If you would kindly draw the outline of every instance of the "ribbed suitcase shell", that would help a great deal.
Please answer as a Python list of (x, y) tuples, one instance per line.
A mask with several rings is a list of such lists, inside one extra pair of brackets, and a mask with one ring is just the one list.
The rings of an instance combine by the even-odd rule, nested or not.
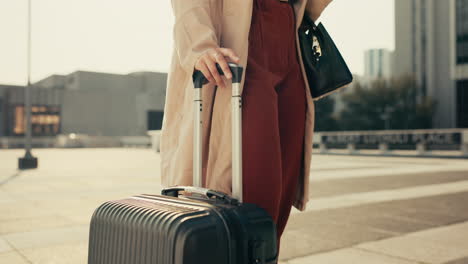
[(229, 205), (215, 199), (174, 197), (157, 195), (140, 195), (121, 200), (107, 202), (96, 209), (91, 219), (88, 264), (225, 264), (276, 263), (277, 257), (276, 233), (271, 230), (276, 230), (275, 224), (266, 211), (252, 204)]

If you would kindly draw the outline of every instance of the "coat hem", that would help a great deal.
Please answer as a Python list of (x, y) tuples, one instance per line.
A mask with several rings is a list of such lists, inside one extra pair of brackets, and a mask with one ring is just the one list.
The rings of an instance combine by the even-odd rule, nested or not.
[(293, 205), (294, 207), (300, 211), (305, 211), (306, 209), (306, 204), (307, 202), (296, 200)]

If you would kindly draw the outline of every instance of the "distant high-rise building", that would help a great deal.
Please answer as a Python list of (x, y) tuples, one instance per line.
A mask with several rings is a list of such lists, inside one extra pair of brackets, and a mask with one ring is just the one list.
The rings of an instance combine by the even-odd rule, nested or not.
[(434, 98), (438, 103), (434, 119), (434, 126), (438, 128), (468, 127), (468, 0), (395, 0), (395, 48), (394, 75), (412, 74), (416, 79), (420, 87), (419, 98), (428, 95)]
[(392, 75), (393, 53), (386, 49), (373, 49), (365, 51), (365, 56), (365, 77), (373, 79), (376, 78), (390, 78)]
[(456, 5), (452, 4), (455, 8), (455, 14), (456, 18), (455, 23), (454, 38), (451, 39), (456, 41), (456, 49), (455, 53), (456, 61), (455, 71), (456, 89), (456, 106), (457, 118), (456, 122), (459, 127), (468, 127), (468, 0), (456, 0)]

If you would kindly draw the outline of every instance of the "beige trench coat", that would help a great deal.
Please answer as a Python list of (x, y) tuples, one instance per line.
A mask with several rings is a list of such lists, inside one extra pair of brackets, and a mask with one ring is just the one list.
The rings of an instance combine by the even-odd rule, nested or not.
[[(240, 58), (239, 64), (246, 67), (248, 52), (248, 37), (250, 28), (253, 5), (253, 0), (172, 0), (173, 9), (175, 17), (174, 34), (174, 46), (171, 65), (168, 77), (165, 106), (160, 145), (161, 155), (161, 184), (165, 187), (177, 185), (192, 185), (193, 127), (193, 84), (191, 78), (196, 61), (201, 54), (214, 47), (224, 47), (233, 49)], [(203, 145), (204, 151), (202, 159), (203, 165), (203, 187), (209, 188), (231, 194), (231, 116), (230, 111), (231, 87), (215, 89), (214, 85), (209, 84), (203, 87)], [(300, 177), (293, 206), (302, 211), (305, 209), (308, 200), (309, 176), (312, 153), (312, 142), (314, 127), (314, 103), (306, 80), (307, 109), (306, 120), (304, 162), (305, 166)], [(306, 8), (306, 3), (313, 0), (297, 0), (294, 5), (297, 20), (295, 24), (298, 28)], [(306, 77), (301, 56), (299, 58), (305, 81)], [(300, 55), (298, 38), (296, 33), (297, 49)], [(244, 77), (241, 83), (241, 92), (244, 85)]]

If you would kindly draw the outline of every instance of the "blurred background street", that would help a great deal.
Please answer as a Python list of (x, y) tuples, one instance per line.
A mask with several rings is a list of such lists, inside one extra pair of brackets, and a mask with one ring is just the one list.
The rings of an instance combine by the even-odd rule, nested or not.
[[(468, 264), (468, 0), (430, 0), (344, 1), (334, 0), (316, 22), (324, 24), (353, 74), (354, 80), (351, 85), (314, 103), (315, 119), (312, 166), (310, 177), (310, 201), (305, 212), (292, 211), (281, 245), (280, 264), (367, 264)], [(104, 202), (143, 193), (160, 194), (160, 134), (165, 113), (167, 80), (172, 59), (181, 59), (174, 41), (174, 19), (171, 1), (55, 0), (0, 1), (0, 264), (48, 264), (87, 263), (89, 221), (95, 208)]]
[[(282, 241), (280, 259), (284, 264), (326, 263), (468, 263), (468, 159), (453, 159), (351, 156), (314, 154), (312, 163), (310, 201), (305, 212), (293, 211)], [(41, 157), (39, 169), (22, 171), (16, 170), (17, 158), (24, 153), (19, 149), (0, 150), (0, 257), (0, 263), (86, 263), (89, 221), (94, 209), (105, 201), (143, 193), (159, 194), (159, 154), (149, 149), (130, 148), (58, 149), (36, 149), (34, 153)]]

